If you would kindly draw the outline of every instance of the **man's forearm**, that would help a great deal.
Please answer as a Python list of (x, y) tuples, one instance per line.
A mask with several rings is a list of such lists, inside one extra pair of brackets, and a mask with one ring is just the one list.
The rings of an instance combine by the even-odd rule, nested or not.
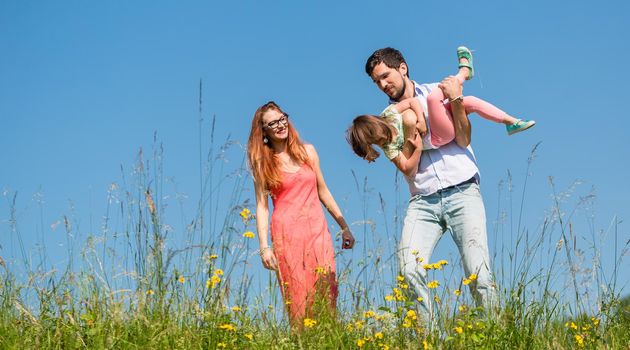
[(457, 144), (461, 147), (467, 147), (471, 142), (471, 127), (470, 122), (466, 114), (462, 99), (454, 99), (451, 103), (450, 102), (454, 125), (455, 135), (455, 140)]

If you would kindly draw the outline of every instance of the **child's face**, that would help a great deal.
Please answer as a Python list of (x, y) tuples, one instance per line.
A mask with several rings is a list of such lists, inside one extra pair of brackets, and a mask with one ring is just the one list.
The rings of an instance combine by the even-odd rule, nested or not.
[(371, 77), (373, 81), (378, 87), (382, 91), (386, 94), (393, 100), (398, 101), (404, 93), (405, 87), (405, 82), (404, 77), (407, 68), (404, 63), (397, 69), (391, 68), (381, 62), (373, 69)]

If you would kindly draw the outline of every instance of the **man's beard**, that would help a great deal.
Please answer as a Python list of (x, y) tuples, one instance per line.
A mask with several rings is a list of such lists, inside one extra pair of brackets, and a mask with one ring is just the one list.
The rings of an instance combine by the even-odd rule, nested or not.
[(390, 95), (391, 100), (399, 102), (404, 93), (406, 89), (406, 83), (404, 79), (403, 80), (402, 88), (398, 91), (395, 91), (394, 97)]

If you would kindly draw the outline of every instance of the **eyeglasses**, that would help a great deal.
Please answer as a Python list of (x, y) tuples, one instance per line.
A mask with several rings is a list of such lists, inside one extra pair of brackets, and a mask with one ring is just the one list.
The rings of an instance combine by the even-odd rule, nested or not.
[(274, 130), (279, 128), (281, 122), (284, 127), (288, 124), (288, 120), (289, 116), (288, 114), (284, 114), (278, 119), (270, 122), (265, 125), (263, 125), (263, 128), (268, 129), (272, 129)]

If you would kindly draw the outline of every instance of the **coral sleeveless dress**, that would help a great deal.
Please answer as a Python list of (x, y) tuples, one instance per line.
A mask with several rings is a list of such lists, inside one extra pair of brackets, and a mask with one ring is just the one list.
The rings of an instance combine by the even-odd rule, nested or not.
[(279, 267), (278, 277), (280, 282), (283, 297), (287, 306), (290, 320), (294, 321), (302, 319), (307, 315), (316, 295), (322, 295), (326, 298), (332, 307), (336, 307), (337, 289), (335, 271), (334, 250), (317, 189), (316, 174), (309, 165), (305, 163), (294, 173), (282, 172), (282, 184), (271, 193), (274, 208), (271, 219), (271, 236), (275, 253)]

